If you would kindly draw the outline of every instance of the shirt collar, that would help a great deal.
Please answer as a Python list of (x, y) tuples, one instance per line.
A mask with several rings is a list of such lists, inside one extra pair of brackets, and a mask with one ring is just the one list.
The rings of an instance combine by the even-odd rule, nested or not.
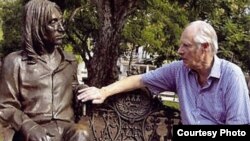
[(221, 74), (221, 61), (216, 54), (215, 56), (214, 54), (214, 59), (213, 64), (209, 77), (211, 77), (220, 78)]

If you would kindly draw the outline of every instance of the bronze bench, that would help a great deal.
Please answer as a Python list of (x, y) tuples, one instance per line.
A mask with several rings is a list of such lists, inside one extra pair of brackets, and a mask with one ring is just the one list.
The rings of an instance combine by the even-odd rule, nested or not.
[(126, 93), (113, 96), (107, 99), (104, 104), (98, 105), (92, 105), (91, 103), (87, 103), (87, 110), (83, 109), (84, 110), (80, 111), (84, 113), (79, 122), (81, 122), (84, 124), (89, 124), (95, 141), (172, 141), (172, 130), (174, 124), (180, 124), (180, 114), (179, 110), (163, 105), (161, 99), (157, 97), (153, 97), (147, 89), (137, 89), (139, 90), (131, 91)]

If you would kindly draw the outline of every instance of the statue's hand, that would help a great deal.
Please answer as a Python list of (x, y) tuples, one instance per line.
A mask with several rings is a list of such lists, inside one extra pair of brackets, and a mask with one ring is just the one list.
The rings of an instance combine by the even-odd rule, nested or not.
[(96, 104), (100, 104), (103, 103), (106, 98), (106, 96), (101, 89), (99, 89), (95, 87), (90, 87), (82, 89), (81, 89), (77, 92), (79, 93), (77, 97), (79, 101), (80, 99), (83, 102), (85, 102), (89, 100), (92, 100), (92, 103)]
[(50, 133), (48, 133), (46, 129), (43, 127), (37, 124), (31, 123), (33, 124), (27, 124), (23, 126), (21, 130), (23, 134), (28, 141), (50, 141), (50, 137), (53, 137), (54, 135)]
[(27, 133), (27, 137), (29, 138), (29, 141), (49, 141), (47, 134), (46, 128), (45, 130), (43, 127), (42, 127), (38, 125), (39, 126), (34, 127), (33, 129), (28, 132), (30, 133)]

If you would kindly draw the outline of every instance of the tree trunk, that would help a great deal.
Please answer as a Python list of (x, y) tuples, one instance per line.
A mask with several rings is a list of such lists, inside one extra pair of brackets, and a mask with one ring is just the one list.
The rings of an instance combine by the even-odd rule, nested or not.
[(119, 38), (117, 34), (115, 37), (116, 32), (109, 30), (105, 29), (107, 30), (100, 31), (99, 35), (102, 36), (96, 42), (93, 58), (92, 58), (88, 67), (88, 83), (89, 85), (93, 85), (99, 87), (109, 84), (113, 82), (118, 79), (118, 74), (117, 61), (119, 56), (118, 52), (119, 48), (118, 49), (119, 42)]
[(101, 25), (98, 32), (98, 38), (94, 39), (95, 43), (94, 45), (93, 56), (90, 60), (90, 64), (87, 64), (88, 74), (88, 79), (87, 84), (91, 86), (101, 87), (109, 84), (119, 79), (119, 73), (117, 65), (117, 61), (119, 57), (120, 44), (120, 40), (121, 32), (123, 26), (126, 19), (131, 12), (135, 10), (136, 6), (136, 0), (93, 0), (92, 2), (94, 3), (97, 9), (97, 12), (100, 24)]

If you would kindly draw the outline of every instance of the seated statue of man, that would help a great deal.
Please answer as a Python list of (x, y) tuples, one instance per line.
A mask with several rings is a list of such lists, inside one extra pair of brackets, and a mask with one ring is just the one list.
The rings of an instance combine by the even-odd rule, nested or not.
[(77, 62), (74, 56), (66, 53), (59, 47), (62, 45), (62, 40), (65, 35), (65, 30), (63, 26), (63, 19), (61, 10), (56, 4), (47, 0), (31, 0), (24, 6), (23, 25), (23, 30), (22, 34), (23, 40), (23, 50), (11, 53), (5, 57), (2, 69), (2, 78), (0, 86), (0, 121), (15, 133), (15, 138), (18, 134), (18, 141), (85, 141), (90, 140), (90, 134), (87, 126), (82, 125), (75, 123), (74, 118), (73, 102), (74, 96), (73, 92), (80, 86), (77, 80)]

